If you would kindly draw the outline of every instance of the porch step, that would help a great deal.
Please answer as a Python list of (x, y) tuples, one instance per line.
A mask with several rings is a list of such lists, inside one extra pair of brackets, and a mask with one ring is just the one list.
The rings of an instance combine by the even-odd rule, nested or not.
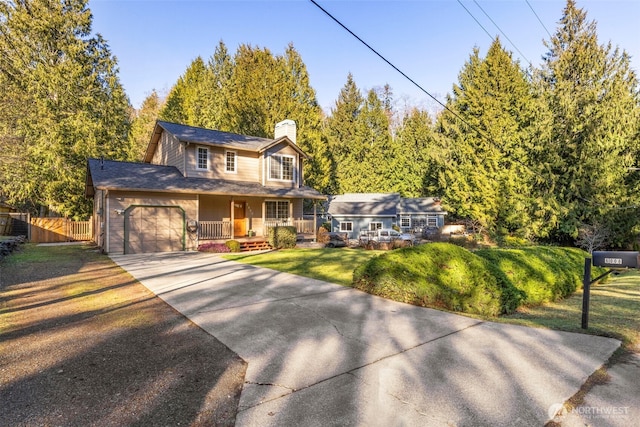
[(272, 249), (272, 248), (267, 241), (248, 241), (244, 242), (240, 242), (240, 252), (259, 250), (267, 250)]

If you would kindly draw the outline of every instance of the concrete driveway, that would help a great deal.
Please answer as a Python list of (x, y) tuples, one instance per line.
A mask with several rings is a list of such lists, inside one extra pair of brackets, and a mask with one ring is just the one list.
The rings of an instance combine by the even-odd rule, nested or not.
[(554, 416), (548, 412), (576, 393), (587, 378), (605, 362), (621, 343), (614, 339), (494, 323), (391, 301), (342, 286), (224, 260), (218, 254), (182, 253), (111, 256), (114, 260), (154, 293), (225, 344), (249, 363), (237, 418), (237, 426), (293, 425), (316, 426), (432, 426), (542, 426)]

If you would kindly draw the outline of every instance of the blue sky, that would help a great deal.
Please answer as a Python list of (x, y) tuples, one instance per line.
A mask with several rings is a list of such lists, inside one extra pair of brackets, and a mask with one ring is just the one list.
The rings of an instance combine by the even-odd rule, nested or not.
[[(153, 89), (164, 95), (197, 55), (208, 61), (219, 41), (223, 41), (232, 55), (241, 43), (266, 48), (274, 54), (282, 54), (289, 43), (293, 43), (306, 65), (320, 105), (327, 111), (332, 107), (350, 71), (358, 87), (363, 91), (390, 84), (399, 109), (406, 103), (436, 110), (432, 100), (333, 21), (308, 0), (225, 1), (221, 0), (90, 0), (89, 5), (94, 17), (93, 31), (103, 35), (118, 60), (121, 80), (134, 107), (138, 107)], [(431, 94), (442, 100), (456, 82), (460, 71), (476, 46), (484, 57), (492, 40), (486, 32), (500, 36), (503, 44), (523, 63), (530, 62), (537, 66), (546, 50), (543, 41), (549, 39), (546, 29), (553, 34), (566, 4), (564, 0), (492, 0), (383, 0), (375, 1), (317, 0), (319, 4)], [(631, 53), (633, 68), (640, 73), (640, 0), (578, 0), (577, 5), (586, 10), (588, 19), (596, 21), (600, 43), (611, 42)], [(541, 19), (541, 24), (529, 5)]]

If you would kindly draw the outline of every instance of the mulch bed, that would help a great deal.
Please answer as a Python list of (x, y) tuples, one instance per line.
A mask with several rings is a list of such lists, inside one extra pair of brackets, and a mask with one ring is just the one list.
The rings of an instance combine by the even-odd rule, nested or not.
[[(121, 426), (132, 425), (167, 426), (232, 426), (234, 422), (247, 364), (228, 348), (151, 293), (107, 257), (86, 246), (47, 249), (52, 255), (32, 258), (26, 263), (11, 261), (18, 255), (11, 255), (0, 262), (0, 426)], [(44, 249), (26, 245), (24, 251)]]

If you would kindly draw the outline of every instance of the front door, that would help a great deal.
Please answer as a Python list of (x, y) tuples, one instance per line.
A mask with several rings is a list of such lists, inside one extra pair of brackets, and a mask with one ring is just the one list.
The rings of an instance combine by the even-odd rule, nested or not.
[(234, 202), (233, 207), (234, 205), (234, 236), (245, 236), (247, 231), (246, 226), (246, 202)]

